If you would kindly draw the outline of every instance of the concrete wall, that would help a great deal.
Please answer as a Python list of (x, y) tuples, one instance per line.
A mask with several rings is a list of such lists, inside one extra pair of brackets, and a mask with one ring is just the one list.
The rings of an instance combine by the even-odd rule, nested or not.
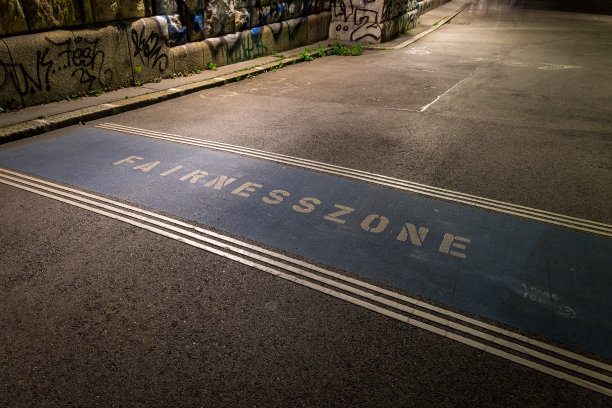
[(35, 0), (0, 0), (0, 66), (0, 107), (11, 108), (33, 105), (57, 100), (98, 89), (110, 90), (172, 76), (176, 72), (206, 69), (210, 61), (219, 66), (271, 54), (326, 39), (331, 16), (329, 0)]
[(331, 38), (367, 43), (379, 42), (392, 37), (414, 25), (418, 14), (437, 4), (438, 0), (426, 0), (418, 3), (412, 0), (128, 0), (0, 0), (0, 21), (0, 107), (5, 109), (40, 104), (99, 89), (109, 90), (169, 77), (184, 70), (206, 69), (210, 62), (220, 66), (263, 56)]
[(417, 19), (421, 14), (446, 2), (448, 0), (426, 0), (422, 1), (412, 0), (331, 0), (332, 22), (329, 29), (329, 39), (337, 38), (342, 41), (370, 43), (375, 44), (390, 40), (416, 26)]
[(31, 33), (56, 29), (61, 29), (98, 23), (111, 22), (127, 19), (140, 18), (151, 15), (150, 0), (6, 0), (0, 0), (0, 36), (4, 36)]
[(112, 23), (124, 20), (156, 16), (164, 16), (169, 21), (170, 41), (179, 45), (187, 42), (220, 36), (248, 29), (328, 11), (330, 7), (329, 0), (0, 0), (0, 37), (25, 34), (58, 29), (66, 29), (99, 23)]
[(220, 66), (271, 54), (326, 39), (331, 13), (325, 12), (282, 21), (220, 36), (176, 45), (172, 43), (172, 22), (165, 16), (157, 16), (115, 23), (93, 28), (48, 31), (40, 33), (7, 37), (0, 39), (0, 107), (9, 108), (34, 105), (58, 100), (70, 95), (86, 93), (96, 89), (112, 89), (169, 77), (176, 72), (196, 69), (205, 70), (210, 61)]

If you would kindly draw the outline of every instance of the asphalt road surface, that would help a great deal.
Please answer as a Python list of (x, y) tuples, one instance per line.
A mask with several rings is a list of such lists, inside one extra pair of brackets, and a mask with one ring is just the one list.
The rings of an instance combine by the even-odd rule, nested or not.
[[(523, 2), (476, 2), (439, 30), (400, 50), (369, 50), (359, 57), (326, 57), (123, 114), (0, 146), (0, 291), (0, 406), (399, 406), (602, 407), (610, 405), (612, 324), (609, 294), (612, 155), (612, 16), (526, 7)], [(460, 279), (479, 269), (472, 259), (503, 265), (523, 259), (525, 270), (540, 271), (555, 290), (517, 279), (513, 298), (503, 269), (463, 291)], [(524, 235), (507, 235), (505, 250), (489, 245), (497, 235), (535, 230), (541, 245), (528, 254), (521, 252)], [(420, 279), (388, 278), (400, 261), (391, 246), (411, 247), (407, 273)], [(392, 217), (404, 201), (414, 200), (414, 219)], [(566, 276), (552, 267), (569, 258), (582, 273)], [(489, 228), (480, 235), (461, 232), (466, 220)], [(405, 197), (385, 203), (388, 212), (375, 212), (385, 195)], [(388, 247), (367, 239), (390, 235)], [(556, 252), (542, 243), (559, 242)], [(453, 289), (443, 278), (455, 275)]]

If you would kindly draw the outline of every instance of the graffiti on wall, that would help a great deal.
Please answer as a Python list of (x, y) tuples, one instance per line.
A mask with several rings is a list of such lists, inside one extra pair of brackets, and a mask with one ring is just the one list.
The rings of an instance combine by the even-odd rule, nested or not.
[(254, 29), (220, 37), (216, 43), (210, 40), (205, 40), (214, 58), (218, 58), (219, 53), (222, 52), (227, 64), (244, 61), (268, 55), (268, 48), (262, 40), (262, 29)]
[[(284, 38), (282, 34), (286, 34), (286, 39), (290, 42), (298, 38), (300, 34), (304, 32), (303, 30), (309, 31), (308, 30), (309, 25), (306, 24), (306, 21), (313, 21), (316, 19), (298, 18), (300, 19), (295, 19), (284, 21), (281, 23), (272, 24), (268, 26), (271, 31), (273, 37), (276, 41), (280, 41)], [(316, 28), (316, 21), (311, 24), (315, 24)]]
[(332, 0), (332, 17), (336, 32), (340, 35), (344, 32), (346, 35), (350, 30), (350, 41), (358, 41), (369, 38), (377, 41), (381, 40), (382, 32), (379, 22), (379, 15), (378, 11), (368, 9), (368, 4), (375, 3), (375, 0), (366, 0), (362, 3), (364, 7), (355, 6), (352, 0)]
[[(99, 88), (113, 89), (133, 81), (138, 84), (168, 76), (175, 70), (175, 56), (180, 56), (179, 60), (199, 47), (191, 47), (187, 52), (182, 49), (173, 50), (171, 18), (176, 16), (157, 16), (130, 21), (97, 31), (93, 29), (32, 34), (23, 40), (19, 37), (6, 38), (0, 49), (0, 103), (17, 107), (52, 101), (75, 94), (80, 95)], [(305, 44), (310, 40), (328, 38), (330, 13), (326, 13), (325, 19), (319, 15), (283, 20), (288, 17), (305, 14), (311, 4), (322, 6), (326, 0), (270, 0), (265, 7), (246, 6), (244, 10), (258, 10), (256, 21), (248, 24), (270, 20), (282, 20), (277, 23), (215, 38), (203, 39), (215, 57), (216, 64), (229, 64), (269, 55), (271, 50), (280, 51)], [(205, 21), (204, 0), (183, 4), (184, 10), (197, 27), (192, 25), (189, 39), (204, 37)], [(244, 0), (245, 4), (260, 4), (254, 0)]]
[(81, 86), (90, 91), (95, 86), (104, 87), (111, 83), (113, 78), (113, 70), (109, 67), (104, 69), (105, 52), (99, 48), (99, 39), (89, 40), (80, 36), (69, 38), (64, 41), (56, 42), (45, 36), (47, 45), (36, 51), (35, 59), (30, 61), (8, 62), (0, 59), (0, 92), (11, 84), (22, 99), (29, 95), (33, 96), (38, 93), (52, 91), (53, 78), (65, 72), (69, 72), (69, 77), (76, 79)]
[[(57, 46), (64, 48), (58, 55), (60, 64), (63, 58), (64, 69), (73, 69), (71, 76), (78, 78), (80, 84), (86, 84), (88, 89), (92, 89), (97, 80), (102, 86), (112, 82), (113, 72), (112, 68), (107, 68), (102, 73), (105, 57), (105, 51), (98, 49), (99, 39), (90, 41), (82, 37), (75, 37), (75, 40), (69, 39), (60, 43), (53, 43), (53, 41), (46, 39)], [(51, 69), (52, 75), (56, 72), (54, 68)], [(60, 66), (56, 67), (59, 71)]]
[(267, 46), (262, 43), (261, 29), (259, 33), (255, 33), (252, 31), (241, 32), (237, 41), (232, 44), (226, 43), (224, 49), (226, 60), (228, 64), (244, 61), (267, 55)]
[(407, 9), (407, 2), (404, 0), (383, 0), (382, 17), (383, 22), (391, 19), (402, 15), (406, 13)]
[(197, 41), (205, 38), (206, 27), (205, 4), (204, 0), (197, 0), (195, 6), (192, 1), (190, 6), (194, 6), (193, 8), (189, 7), (190, 5), (185, 2), (180, 3), (184, 9), (184, 10), (188, 39), (190, 41)]
[(162, 52), (162, 48), (165, 44), (163, 39), (158, 32), (152, 31), (147, 35), (145, 35), (145, 26), (143, 26), (139, 33), (136, 29), (132, 28), (131, 33), (131, 40), (134, 47), (133, 57), (139, 59), (142, 64), (134, 64), (134, 66), (139, 66), (141, 71), (143, 66), (154, 69), (158, 68), (159, 72), (164, 72), (168, 65), (169, 59), (167, 54)]

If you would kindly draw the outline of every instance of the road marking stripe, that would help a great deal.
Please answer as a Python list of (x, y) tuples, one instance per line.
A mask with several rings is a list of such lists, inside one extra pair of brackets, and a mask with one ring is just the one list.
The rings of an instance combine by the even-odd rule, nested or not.
[(438, 101), (440, 99), (446, 95), (463, 82), (471, 77), (475, 71), (472, 71), (469, 76), (461, 80), (455, 84), (445, 92), (437, 97), (431, 102), (420, 109), (419, 112), (423, 112)]
[[(485, 202), (527, 210), (538, 213), (587, 223), (606, 227), (612, 231), (612, 226), (606, 224), (578, 218), (571, 217), (522, 206), (489, 199), (453, 191), (411, 182), (386, 176), (319, 162), (273, 153), (217, 142), (185, 137), (158, 132), (148, 131), (135, 128), (127, 128), (122, 126), (123, 129), (110, 129), (126, 132), (135, 131), (141, 131), (140, 135), (156, 138), (154, 135), (161, 135), (164, 139), (188, 144), (196, 143), (205, 147), (212, 146), (219, 146), (214, 148), (218, 150), (231, 149), (236, 149), (235, 152), (256, 153), (262, 155), (254, 157), (268, 158), (271, 162), (275, 158), (286, 159), (285, 164), (303, 163), (315, 166), (320, 166), (320, 171), (324, 171), (329, 168), (365, 176), (369, 176), (377, 178), (381, 180), (418, 187), (426, 188), (441, 194), (447, 193), (464, 198), (471, 198), (481, 200)], [(96, 127), (105, 127), (101, 125)]]
[(607, 224), (563, 215), (519, 205), (504, 202), (402, 180), (386, 176), (305, 159), (217, 142), (134, 128), (125, 126), (107, 123), (95, 126), (100, 128), (133, 134), (146, 137), (219, 150), (294, 166), (336, 175), (398, 189), (449, 201), (456, 202), (507, 214), (592, 233), (605, 236), (612, 237), (612, 226)]
[[(532, 356), (612, 384), (612, 378), (529, 349), (489, 335), (396, 303), (360, 290), (281, 263), (272, 259), (262, 257), (231, 245), (203, 237), (189, 231), (152, 219), (67, 193), (59, 189), (68, 190), (113, 204), (121, 204), (95, 195), (64, 187), (48, 182), (43, 183), (57, 188), (48, 187), (2, 174), (0, 181), (6, 184), (65, 202), (166, 236), (270, 273), (270, 269), (275, 270), (273, 274), (286, 279), (285, 273), (258, 263), (264, 262), (303, 276), (388, 306), (467, 333)], [(307, 281), (309, 287), (397, 319), (494, 354), (580, 385), (612, 396), (612, 390), (546, 367), (464, 337), (422, 322), (412, 320), (407, 317), (366, 302)], [(258, 260), (255, 262), (242, 258), (160, 229), (143, 224), (139, 221), (147, 222), (225, 249)], [(38, 179), (0, 168), (3, 173), (7, 173), (38, 182)], [(290, 280), (300, 284), (304, 284), (300, 278), (291, 277)], [(90, 206), (90, 204), (121, 214), (119, 215)], [(52, 194), (22, 185), (24, 184), (52, 192)], [(140, 221), (130, 220), (124, 216), (133, 217)], [(602, 363), (606, 368), (609, 372), (611, 367)], [(148, 211), (138, 209), (141, 214)], [(171, 219), (158, 215), (157, 218)], [(190, 225), (177, 221), (176, 224)], [(190, 230), (195, 230), (196, 226), (191, 226)], [(123, 204), (123, 208), (132, 208)], [(55, 194), (60, 194), (65, 197), (59, 197)], [(76, 202), (75, 199), (85, 203)]]
[[(228, 242), (246, 248), (317, 272), (368, 290), (377, 292), (382, 295), (396, 299), (452, 318), (517, 340), (562, 356), (612, 372), (612, 366), (585, 357), (538, 341), (530, 338), (465, 316), (398, 293), (387, 290), (360, 280), (348, 277), (291, 257), (217, 233), (146, 210), (72, 188), (26, 175), (22, 173), (0, 168), (0, 173), (5, 173), (41, 184), (52, 187), (50, 191), (61, 190), (87, 197), (154, 218)], [(16, 180), (9, 176), (4, 176)]]

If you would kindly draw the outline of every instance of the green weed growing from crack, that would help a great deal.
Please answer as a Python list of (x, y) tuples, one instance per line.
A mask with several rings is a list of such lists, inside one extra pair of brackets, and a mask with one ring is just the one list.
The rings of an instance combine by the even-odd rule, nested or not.
[(303, 61), (312, 61), (314, 58), (309, 55), (312, 51), (310, 48), (306, 47), (299, 55), (300, 56), (305, 60)]
[(339, 38), (340, 37), (336, 36), (336, 41), (332, 48), (326, 52), (326, 55), (330, 55), (353, 56), (358, 56), (362, 54), (362, 45), (359, 43), (355, 44), (350, 47), (345, 46), (339, 43)]

